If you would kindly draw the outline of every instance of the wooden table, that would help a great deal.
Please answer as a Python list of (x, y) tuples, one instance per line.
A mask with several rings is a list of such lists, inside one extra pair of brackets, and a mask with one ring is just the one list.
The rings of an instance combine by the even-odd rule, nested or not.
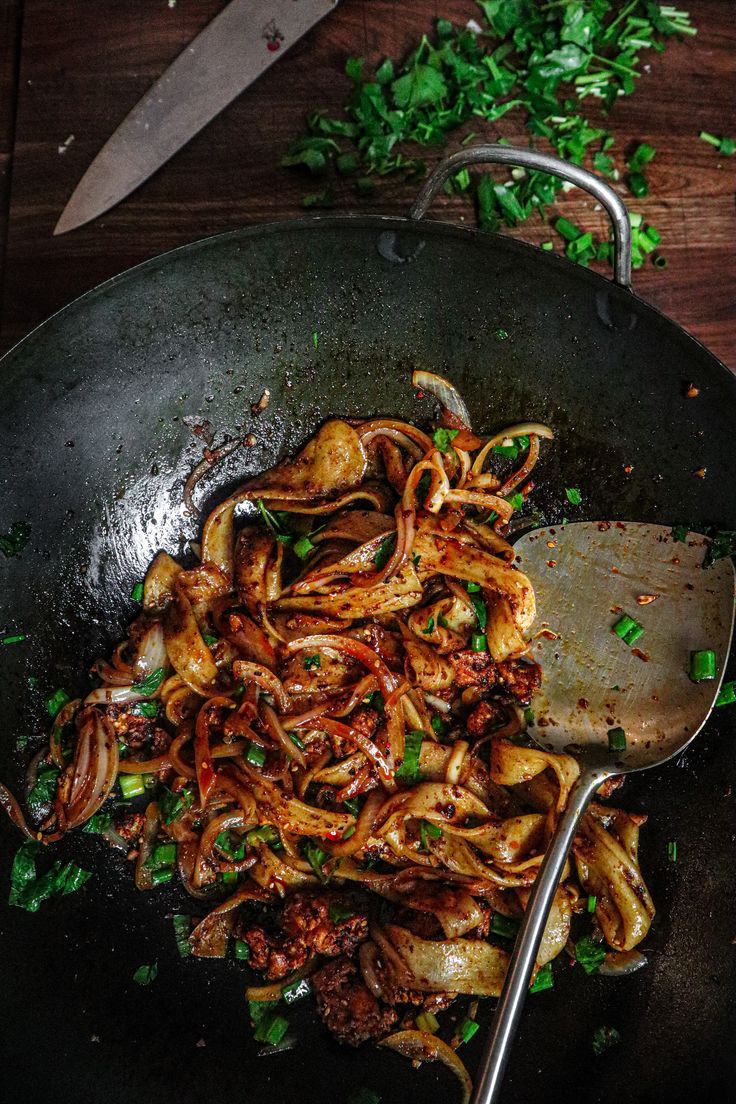
[[(185, 242), (250, 223), (300, 215), (302, 194), (316, 189), (313, 180), (279, 166), (280, 154), (299, 129), (305, 109), (318, 105), (337, 110), (349, 85), (342, 73), (346, 55), (360, 54), (372, 59), (399, 55), (442, 14), (459, 21), (475, 14), (472, 0), (347, 0), (134, 195), (98, 221), (57, 239), (51, 233), (65, 202), (96, 152), (154, 79), (223, 4), (217, 0), (98, 0), (0, 0), (0, 236), (4, 255), (0, 342), (3, 350), (62, 305), (104, 279), (144, 259)], [(634, 275), (635, 290), (698, 337), (736, 370), (736, 215), (734, 201), (736, 159), (724, 159), (697, 137), (701, 128), (719, 134), (736, 134), (736, 20), (733, 0), (691, 0), (687, 5), (700, 32), (694, 40), (671, 43), (664, 56), (645, 51), (646, 71), (634, 95), (616, 104), (611, 121), (619, 149), (645, 139), (658, 149), (649, 172), (651, 196), (635, 204), (660, 231), (669, 266), (661, 272), (648, 265)], [(405, 211), (417, 187), (397, 177), (384, 180), (369, 201), (345, 197), (340, 206), (395, 213)], [(508, 115), (496, 125), (472, 126), (479, 138), (525, 140), (521, 121)], [(560, 199), (560, 212), (585, 225), (597, 220), (590, 201), (571, 191)], [(458, 197), (437, 203), (440, 218), (473, 219), (468, 202)], [(530, 223), (517, 232), (533, 242), (550, 236), (546, 228)]]

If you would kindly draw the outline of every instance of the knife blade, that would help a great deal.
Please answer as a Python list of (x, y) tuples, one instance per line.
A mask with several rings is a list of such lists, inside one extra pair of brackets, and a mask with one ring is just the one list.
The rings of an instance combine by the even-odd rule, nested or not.
[(334, 8), (339, 0), (233, 0), (188, 45), (127, 116), (94, 159), (74, 191), (54, 229), (55, 236), (70, 231), (98, 217), (134, 191), (310, 29)]

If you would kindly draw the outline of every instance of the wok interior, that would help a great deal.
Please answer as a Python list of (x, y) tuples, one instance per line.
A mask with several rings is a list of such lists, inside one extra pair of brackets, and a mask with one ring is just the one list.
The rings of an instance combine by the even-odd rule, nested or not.
[[(202, 442), (182, 420), (192, 414), (211, 420), (218, 436), (252, 431), (257, 444), (232, 456), (199, 490), (209, 506), (230, 487), (301, 443), (327, 415), (362, 416), (380, 412), (420, 421), (430, 414), (430, 400), (417, 400), (406, 382), (413, 366), (449, 375), (462, 391), (479, 432), (528, 416), (555, 425), (559, 445), (544, 452), (536, 500), (545, 523), (571, 514), (563, 489), (581, 487), (586, 514), (736, 527), (732, 463), (724, 448), (736, 410), (735, 382), (701, 347), (647, 307), (594, 276), (513, 243), (430, 225), (410, 229), (402, 220), (354, 219), (250, 231), (200, 244), (147, 264), (63, 312), (4, 360), (6, 388), (0, 441), (7, 478), (0, 489), (2, 519), (31, 521), (32, 543), (20, 559), (3, 561), (3, 624), (24, 626), (30, 643), (4, 656), (2, 773), (13, 781), (22, 773), (17, 737), (38, 732), (44, 697), (59, 684), (75, 693), (86, 664), (117, 637), (133, 609), (125, 597), (159, 546), (178, 554), (197, 530), (180, 503), (184, 479), (202, 456)], [(218, 1099), (272, 1100), (276, 1078), (282, 1100), (303, 1102), (368, 1085), (389, 1101), (447, 1091), (447, 1081), (432, 1067), (406, 1072), (398, 1059), (343, 1053), (328, 1043), (306, 1012), (296, 1017), (300, 1046), (269, 1068), (235, 1026), (243, 1013), (238, 985), (222, 983), (232, 964), (205, 968), (177, 962), (160, 904), (139, 902), (121, 872), (120, 880), (99, 874), (93, 891), (33, 920), (2, 910), (3, 1028), (12, 1062), (5, 1071), (8, 1091), (25, 1092), (30, 1068), (38, 1094), (68, 1101), (82, 1092), (122, 1101), (154, 1089), (160, 1101), (185, 1099), (195, 1077)], [(644, 1095), (676, 1101), (691, 1098), (681, 1072), (698, 1064), (703, 1092), (733, 1078), (732, 1029), (733, 957), (723, 953), (731, 938), (734, 871), (726, 860), (732, 827), (723, 782), (733, 764), (732, 720), (720, 715), (685, 762), (632, 784), (626, 800), (652, 814), (646, 861), (664, 919), (651, 939), (668, 951), (619, 990), (570, 971), (550, 998), (531, 1001), (507, 1092), (508, 1102), (568, 1098), (573, 1084), (606, 1100), (627, 1095), (633, 1077)], [(623, 1029), (627, 1059), (602, 1071), (588, 1041), (599, 1022)], [(141, 991), (130, 979), (138, 965), (156, 959), (163, 964), (155, 990)], [(668, 869), (666, 841), (679, 835), (687, 855), (708, 854), (707, 868), (694, 860)], [(6, 825), (0, 838), (5, 869), (18, 841)], [(85, 860), (98, 872), (109, 866), (90, 839)], [(260, 416), (249, 412), (267, 386), (271, 401)], [(683, 385), (693, 379), (702, 390), (697, 401), (685, 399)], [(68, 916), (81, 951), (69, 954)], [(380, 234), (393, 234), (394, 251), (378, 248)], [(480, 1034), (467, 1050), (471, 1069), (480, 1047)], [(708, 470), (705, 483), (691, 475), (701, 466)], [(560, 998), (575, 1014), (560, 1016)]]

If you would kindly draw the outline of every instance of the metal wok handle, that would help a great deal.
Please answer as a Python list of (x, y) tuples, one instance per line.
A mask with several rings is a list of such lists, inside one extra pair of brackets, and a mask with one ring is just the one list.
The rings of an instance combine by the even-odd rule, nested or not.
[(606, 210), (612, 223), (614, 235), (614, 281), (627, 289), (631, 287), (631, 227), (627, 209), (623, 201), (611, 186), (591, 172), (549, 154), (526, 148), (494, 144), (465, 148), (441, 162), (425, 182), (409, 212), (409, 217), (416, 220), (421, 219), (446, 180), (464, 167), (484, 163), (500, 163), (526, 167), (548, 173), (578, 186), (596, 198)]

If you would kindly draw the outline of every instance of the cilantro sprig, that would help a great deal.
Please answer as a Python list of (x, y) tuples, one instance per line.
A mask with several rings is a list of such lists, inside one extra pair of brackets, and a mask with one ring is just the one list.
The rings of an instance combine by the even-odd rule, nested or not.
[[(592, 99), (609, 112), (619, 97), (633, 93), (642, 69), (642, 53), (663, 50), (669, 37), (696, 34), (687, 12), (648, 0), (571, 0), (543, 5), (529, 0), (478, 0), (478, 30), (441, 19), (400, 62), (388, 57), (372, 68), (364, 58), (349, 58), (344, 69), (353, 86), (339, 117), (317, 110), (308, 115), (306, 130), (292, 143), (281, 163), (302, 168), (322, 179), (325, 188), (309, 197), (310, 205), (344, 187), (340, 181), (352, 180), (359, 195), (370, 193), (381, 178), (399, 172), (418, 179), (427, 169), (416, 149), (443, 146), (456, 129), (476, 118), (495, 124), (514, 109), (523, 114), (531, 144), (544, 139), (558, 155), (579, 165), (587, 158), (597, 172), (617, 179), (613, 133), (588, 117), (587, 102)], [(536, 213), (545, 218), (564, 184), (548, 174), (516, 168), (504, 182), (484, 173), (474, 177), (464, 168), (445, 184), (448, 193), (467, 193), (474, 199), (481, 228), (495, 231), (502, 222), (513, 227)], [(581, 264), (612, 259), (612, 244), (582, 230), (564, 246), (569, 258)], [(633, 195), (644, 195), (649, 186), (641, 170), (655, 153), (644, 141), (629, 159), (627, 180)], [(639, 267), (650, 253), (659, 268), (666, 263), (646, 240), (634, 253), (634, 266)], [(729, 154), (731, 141), (700, 135)]]

